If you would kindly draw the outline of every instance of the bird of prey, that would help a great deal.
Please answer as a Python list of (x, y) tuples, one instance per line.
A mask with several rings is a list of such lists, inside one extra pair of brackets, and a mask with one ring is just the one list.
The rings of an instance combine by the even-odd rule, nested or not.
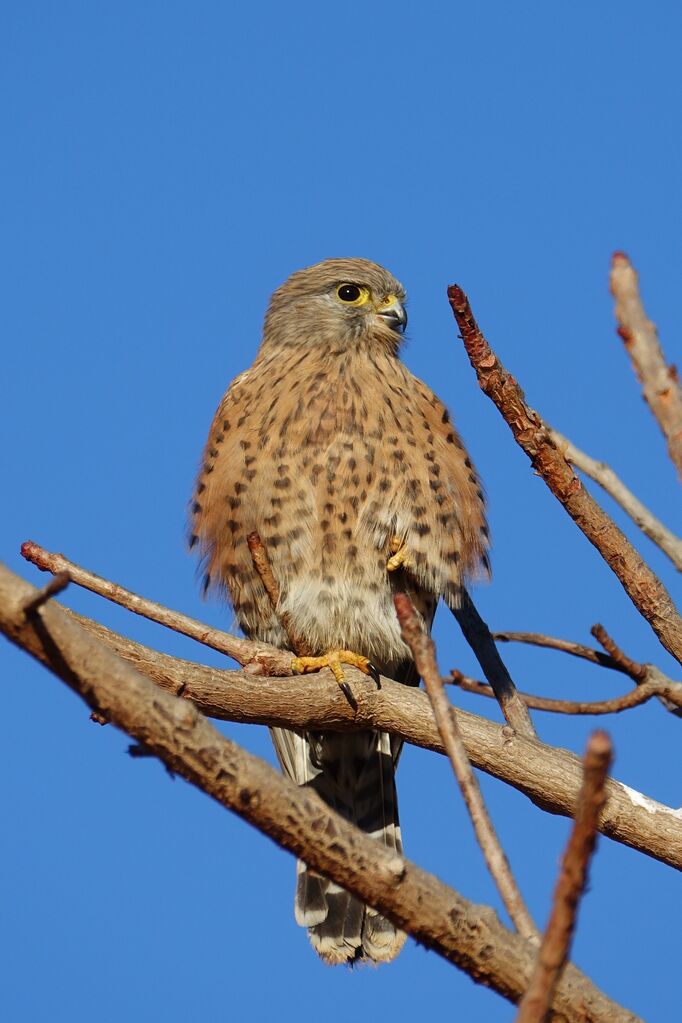
[[(408, 593), (429, 629), (440, 596), (456, 607), (462, 582), (486, 561), (487, 536), (483, 495), (475, 470), (441, 400), (399, 360), (406, 318), (404, 288), (386, 269), (364, 258), (330, 259), (296, 272), (273, 294), (266, 314), (262, 341), (253, 365), (231, 383), (214, 416), (192, 505), (192, 537), (205, 559), (208, 580), (225, 588), (245, 636), (288, 649), (288, 641), (253, 564), (246, 538), (254, 530), (263, 539), (280, 592), (279, 609), (315, 657), (292, 657), (292, 673), (330, 667), (343, 685), (343, 664), (353, 664), (371, 676), (379, 672), (410, 685), (418, 682), (413, 660), (402, 640), (391, 596), (398, 590)], [(273, 727), (272, 736), (282, 771), (297, 784), (311, 786), (338, 813), (400, 855), (402, 851), (394, 775), (403, 742), (383, 732), (297, 732)], [(393, 923), (335, 884), (299, 863), (295, 901), (296, 922), (307, 928), (314, 949), (327, 963), (384, 962), (396, 957), (406, 937)]]

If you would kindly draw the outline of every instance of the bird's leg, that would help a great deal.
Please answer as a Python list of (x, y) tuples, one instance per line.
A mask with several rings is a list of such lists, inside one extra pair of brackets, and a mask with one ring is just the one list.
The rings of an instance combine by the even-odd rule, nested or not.
[(301, 674), (320, 671), (323, 667), (329, 667), (333, 673), (336, 680), (353, 709), (357, 709), (357, 704), (348, 684), (345, 680), (342, 665), (347, 664), (355, 667), (373, 679), (379, 689), (380, 687), (380, 673), (368, 658), (348, 650), (335, 650), (321, 656), (307, 656), (294, 658), (291, 663), (291, 669), (294, 674)]
[(389, 557), (387, 564), (387, 569), (390, 573), (404, 566), (408, 567), (410, 559), (410, 553), (409, 548), (405, 540), (397, 537), (393, 537), (390, 542), (391, 557)]

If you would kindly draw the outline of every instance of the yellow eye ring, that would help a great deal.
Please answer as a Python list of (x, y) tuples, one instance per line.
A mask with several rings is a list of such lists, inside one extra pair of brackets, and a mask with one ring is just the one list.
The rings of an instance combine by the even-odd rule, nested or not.
[(341, 283), (336, 290), (336, 296), (344, 305), (360, 306), (366, 303), (370, 297), (370, 292), (368, 288), (352, 283)]

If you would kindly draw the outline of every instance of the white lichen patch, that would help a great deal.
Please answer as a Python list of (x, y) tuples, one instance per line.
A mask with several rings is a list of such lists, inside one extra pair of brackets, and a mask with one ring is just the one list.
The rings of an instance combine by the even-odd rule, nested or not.
[(621, 790), (625, 793), (633, 804), (644, 809), (650, 813), (663, 813), (682, 820), (682, 808), (674, 809), (658, 802), (631, 788), (623, 783), (616, 783)]

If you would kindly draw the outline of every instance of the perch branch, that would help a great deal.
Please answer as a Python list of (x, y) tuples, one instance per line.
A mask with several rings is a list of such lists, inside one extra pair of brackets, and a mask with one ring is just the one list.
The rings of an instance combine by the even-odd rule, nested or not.
[[(358, 700), (358, 711), (352, 712), (329, 671), (313, 676), (255, 677), (245, 672), (219, 670), (170, 657), (127, 639), (84, 617), (67, 613), (160, 687), (190, 700), (207, 716), (236, 722), (308, 730), (383, 730), (402, 737), (406, 742), (441, 754), (445, 753), (426, 693), (385, 678), (379, 693), (365, 676), (353, 669), (347, 668)], [(547, 812), (573, 817), (581, 777), (580, 760), (571, 753), (517, 736), (512, 730), (453, 707), (468, 754), (474, 766), (511, 785)], [(682, 870), (682, 811), (674, 810), (615, 781), (609, 781), (609, 800), (600, 830), (613, 839)]]
[(574, 465), (602, 487), (623, 509), (639, 529), (667, 555), (678, 571), (682, 571), (682, 540), (664, 525), (622, 482), (612, 469), (605, 463), (594, 459), (579, 449), (570, 441), (555, 430), (550, 429), (550, 436), (567, 461)]
[(615, 300), (615, 313), (618, 324), (617, 331), (624, 342), (647, 402), (667, 442), (669, 454), (682, 479), (682, 396), (675, 367), (666, 364), (655, 325), (647, 317), (640, 297), (637, 273), (625, 254), (618, 252), (613, 256), (610, 280), (610, 288)]
[[(436, 878), (369, 838), (330, 809), (314, 791), (297, 786), (220, 734), (192, 704), (165, 693), (81, 627), (52, 601), (27, 619), (22, 609), (36, 591), (4, 568), (0, 570), (0, 624), (10, 639), (50, 666), (86, 703), (159, 757), (167, 767), (270, 836), (273, 840), (389, 917), (397, 925), (511, 1001), (519, 1001), (532, 972), (533, 946), (502, 926), (492, 910), (473, 905)], [(567, 967), (557, 989), (554, 1018), (560, 1022), (636, 1023), (636, 1016), (610, 1000), (573, 966)]]
[(529, 457), (533, 466), (588, 539), (597, 549), (619, 579), (630, 599), (649, 623), (663, 646), (682, 664), (682, 620), (669, 594), (661, 582), (641, 558), (622, 532), (589, 494), (553, 442), (540, 416), (527, 405), (521, 388), (499, 361), (483, 336), (474, 318), (466, 296), (460, 287), (453, 285), (447, 290), (450, 303), (461, 332), (464, 345), (481, 387), (496, 405), (508, 424), (516, 440)]
[(487, 810), (462, 739), (451, 705), (445, 693), (437, 662), (433, 641), (424, 631), (409, 596), (400, 592), (393, 597), (403, 640), (410, 648), (418, 671), (425, 685), (439, 733), (458, 782), (486, 863), (509, 915), (519, 933), (527, 938), (534, 939), (539, 937), (538, 931), (521, 895)]
[(562, 861), (561, 868), (554, 895), (551, 913), (538, 954), (536, 966), (529, 986), (520, 1004), (515, 1023), (544, 1023), (548, 1016), (558, 982), (568, 957), (576, 923), (578, 907), (587, 882), (589, 864), (595, 848), (598, 820), (605, 801), (605, 784), (612, 757), (611, 743), (608, 734), (599, 730), (590, 737), (584, 759), (584, 776), (572, 831)]
[[(66, 614), (161, 688), (192, 701), (206, 716), (237, 722), (305, 730), (382, 730), (402, 737), (406, 742), (444, 754), (427, 695), (421, 691), (383, 678), (381, 691), (356, 669), (346, 669), (358, 702), (358, 711), (353, 713), (328, 669), (318, 675), (283, 677), (262, 675), (255, 677), (251, 670), (233, 671), (219, 670), (157, 652), (116, 633), (90, 619), (67, 610)], [(571, 753), (525, 738), (476, 715), (454, 709), (468, 754), (474, 766), (515, 787), (544, 811), (573, 817), (581, 776), (580, 761)], [(674, 810), (611, 779), (607, 807), (599, 828), (606, 836), (682, 870), (682, 811)], [(53, 671), (55, 666), (29, 629), (19, 630), (16, 640)], [(13, 623), (2, 619), (3, 575), (0, 571), (0, 626), (12, 639), (15, 634)]]

